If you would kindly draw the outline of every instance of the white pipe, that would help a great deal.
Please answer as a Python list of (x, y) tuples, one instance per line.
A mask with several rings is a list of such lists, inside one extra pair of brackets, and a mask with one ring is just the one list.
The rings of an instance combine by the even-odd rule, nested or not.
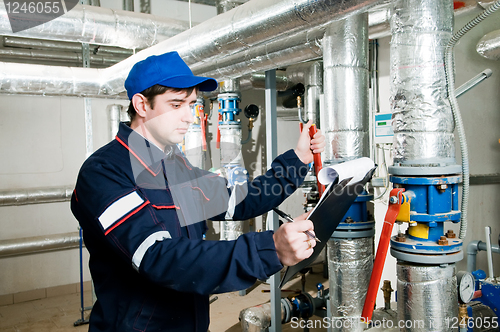
[(491, 236), (491, 227), (486, 225), (485, 230), (486, 242), (486, 246), (487, 258), (489, 275), (491, 279), (494, 279), (494, 275), (493, 264), (492, 255)]
[(0, 240), (0, 258), (23, 255), (60, 250), (78, 248), (80, 238), (78, 231), (69, 233), (41, 236), (8, 240)]
[(67, 201), (70, 199), (73, 192), (74, 186), (65, 186), (67, 187), (51, 188), (40, 188), (24, 189), (5, 191), (0, 191), (0, 206), (6, 206), (36, 204), (58, 202)]

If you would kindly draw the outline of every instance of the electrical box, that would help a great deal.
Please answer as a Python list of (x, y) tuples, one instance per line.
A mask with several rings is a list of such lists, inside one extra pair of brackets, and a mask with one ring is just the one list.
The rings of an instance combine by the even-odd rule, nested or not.
[(374, 132), (374, 140), (376, 144), (387, 144), (385, 143), (393, 144), (393, 138), (394, 134), (392, 126), (392, 113), (386, 113), (384, 114), (375, 114), (375, 118), (374, 125), (375, 125)]

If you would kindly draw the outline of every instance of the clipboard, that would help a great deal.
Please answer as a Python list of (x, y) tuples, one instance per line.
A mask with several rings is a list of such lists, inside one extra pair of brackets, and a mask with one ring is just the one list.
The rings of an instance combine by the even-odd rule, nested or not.
[(376, 168), (374, 166), (361, 181), (354, 183), (349, 183), (353, 178), (347, 178), (339, 182), (334, 182), (330, 183), (316, 206), (312, 211), (308, 218), (314, 225), (314, 231), (317, 237), (321, 240), (314, 248), (313, 254), (308, 258), (293, 266), (288, 267), (280, 283), (280, 288), (291, 279), (299, 272), (314, 262), (332, 235), (359, 194), (363, 193), (365, 184), (371, 179)]

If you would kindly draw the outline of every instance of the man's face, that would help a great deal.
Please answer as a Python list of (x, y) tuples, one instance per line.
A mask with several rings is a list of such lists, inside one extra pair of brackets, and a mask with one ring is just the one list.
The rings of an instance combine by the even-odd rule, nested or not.
[(179, 92), (169, 91), (155, 97), (154, 110), (149, 105), (145, 120), (145, 125), (150, 137), (146, 137), (161, 148), (170, 145), (181, 143), (187, 131), (189, 126), (194, 120), (192, 113), (192, 108), (196, 101), (197, 93), (195, 88), (188, 97), (184, 91)]

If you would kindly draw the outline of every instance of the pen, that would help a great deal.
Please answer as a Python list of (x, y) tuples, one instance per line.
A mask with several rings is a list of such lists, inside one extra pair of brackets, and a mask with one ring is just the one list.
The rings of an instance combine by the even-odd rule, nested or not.
[[(277, 208), (273, 208), (274, 211), (281, 217), (285, 219), (289, 222), (294, 222), (293, 218), (289, 215), (282, 211)], [(318, 242), (321, 242), (318, 238), (313, 235), (310, 231), (307, 230), (303, 232), (305, 233), (310, 237), (314, 239)]]

